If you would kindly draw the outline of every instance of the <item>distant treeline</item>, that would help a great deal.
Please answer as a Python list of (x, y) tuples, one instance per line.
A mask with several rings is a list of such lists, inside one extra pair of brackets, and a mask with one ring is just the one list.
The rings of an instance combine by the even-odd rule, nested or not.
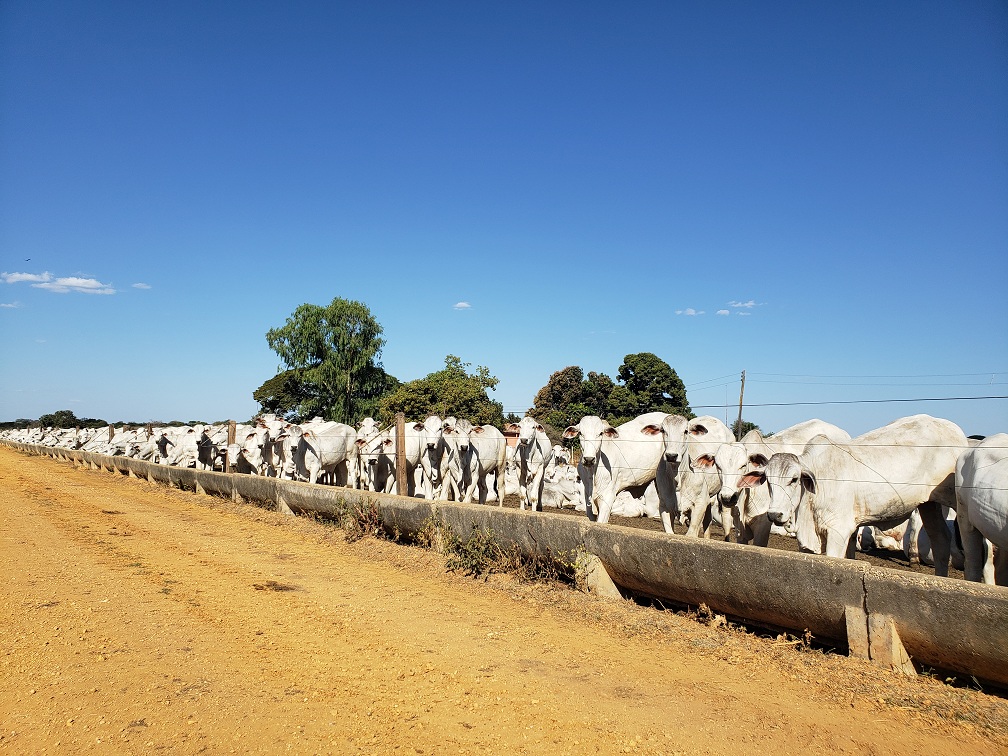
[[(36, 419), (22, 418), (11, 421), (0, 421), (0, 430), (6, 430), (33, 427), (86, 428), (100, 428), (112, 425), (117, 427), (121, 426), (142, 427), (150, 424), (156, 426), (178, 426), (202, 424), (210, 424), (205, 421), (197, 420), (184, 421), (174, 420), (167, 422), (152, 419), (143, 421), (120, 421), (109, 422), (103, 419), (89, 418), (78, 418), (72, 410), (60, 410), (55, 412), (43, 415)], [(227, 420), (216, 421), (216, 424), (227, 422)]]

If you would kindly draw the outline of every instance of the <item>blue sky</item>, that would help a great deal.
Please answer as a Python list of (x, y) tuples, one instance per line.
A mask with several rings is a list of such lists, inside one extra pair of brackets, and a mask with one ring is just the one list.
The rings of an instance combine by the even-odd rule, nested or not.
[(857, 434), (916, 411), (949, 417), (970, 433), (1008, 432), (1008, 400), (881, 402), (876, 400), (1007, 395), (1008, 379), (1008, 10), (1003, 2), (748, 3), (210, 3), (60, 2), (7, 0), (0, 5), (0, 272), (0, 419), (31, 418), (59, 409), (108, 420), (249, 418), (257, 409), (251, 393), (280, 366), (264, 338), (303, 302), (327, 304), (335, 295), (365, 302), (385, 330), (384, 368), (403, 381), (441, 369), (446, 353), (492, 370), (506, 411), (523, 412), (552, 372), (572, 364), (614, 376), (625, 354), (652, 351), (678, 370), (696, 412), (721, 415), (738, 401), (738, 375), (746, 369), (746, 417), (769, 431), (818, 416)]

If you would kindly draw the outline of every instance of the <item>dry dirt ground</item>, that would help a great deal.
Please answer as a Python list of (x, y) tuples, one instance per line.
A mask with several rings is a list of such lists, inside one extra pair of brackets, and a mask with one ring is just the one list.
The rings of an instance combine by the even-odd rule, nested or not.
[(348, 543), (342, 532), (325, 525), (19, 453), (0, 446), (0, 570), (3, 629), (0, 642), (0, 752), (49, 753), (582, 753), (987, 753), (1008, 751), (1008, 700), (924, 676), (908, 680), (860, 661), (801, 648), (792, 638), (770, 638), (624, 602), (607, 603), (561, 584), (525, 584), (506, 574), (480, 580), (446, 572), (440, 554), (370, 538)]

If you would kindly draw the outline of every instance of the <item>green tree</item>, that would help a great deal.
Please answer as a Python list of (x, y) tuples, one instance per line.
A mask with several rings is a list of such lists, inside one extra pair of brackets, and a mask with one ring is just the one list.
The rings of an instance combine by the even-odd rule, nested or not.
[(409, 420), (421, 420), (432, 413), (442, 417), (452, 416), (469, 420), (475, 425), (492, 424), (499, 427), (503, 425), (503, 407), (501, 403), (491, 400), (486, 391), (491, 390), (498, 384), (498, 379), (490, 374), (488, 368), (479, 365), (472, 375), (467, 370), (471, 363), (463, 363), (455, 355), (446, 355), (444, 369), (430, 374), (423, 378), (402, 384), (379, 401), (377, 416), (385, 421), (390, 421), (396, 412), (403, 412)]
[[(299, 400), (295, 409), (285, 408), (303, 418), (318, 416), (343, 423), (354, 423), (373, 411), (378, 400), (394, 381), (384, 370), (378, 360), (385, 342), (381, 337), (383, 330), (365, 304), (337, 297), (326, 307), (309, 304), (299, 306), (282, 327), (271, 329), (266, 334), (267, 343), (281, 358), (285, 370), (293, 373), (286, 386), (297, 393)], [(275, 390), (284, 386), (267, 388), (264, 383), (256, 393), (281, 401)], [(283, 404), (293, 397), (285, 393)]]
[(693, 416), (688, 404), (685, 386), (673, 368), (653, 353), (641, 353), (626, 355), (618, 371), (618, 377), (631, 394), (633, 416), (655, 411), (681, 414), (687, 417)]
[(627, 355), (619, 368), (617, 384), (605, 373), (589, 372), (585, 377), (580, 367), (569, 366), (552, 374), (547, 384), (537, 393), (533, 407), (528, 413), (538, 420), (561, 429), (576, 423), (585, 415), (598, 415), (615, 426), (647, 412), (660, 411), (693, 417), (687, 401), (685, 387), (674, 370), (665, 362), (650, 352)]
[(80, 422), (73, 411), (69, 410), (58, 410), (58, 411), (40, 416), (38, 423), (43, 427), (70, 428), (77, 427)]

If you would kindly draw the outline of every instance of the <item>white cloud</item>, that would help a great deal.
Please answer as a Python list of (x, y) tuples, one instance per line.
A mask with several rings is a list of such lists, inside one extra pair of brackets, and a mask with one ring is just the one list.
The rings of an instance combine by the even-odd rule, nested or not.
[(736, 314), (740, 316), (749, 316), (753, 313), (747, 312), (740, 312)]
[(716, 315), (722, 316), (726, 316), (730, 315), (730, 311), (729, 310), (721, 309), (716, 312)]
[(116, 290), (111, 285), (103, 283), (94, 278), (66, 277), (43, 283), (33, 283), (32, 286), (57, 293), (66, 293), (71, 291), (90, 294), (115, 294)]
[(705, 314), (704, 311), (698, 311), (692, 308), (688, 308), (684, 310), (679, 310), (675, 311), (676, 316), (677, 315), (696, 316)]
[(749, 300), (746, 302), (739, 302), (733, 300), (728, 303), (730, 307), (737, 308), (743, 308), (750, 309), (758, 305), (754, 300)]
[(40, 274), (20, 273), (21, 272), (12, 273), (2, 272), (0, 276), (4, 282), (10, 284), (22, 282), (28, 282), (39, 283), (52, 281), (52, 275), (48, 272), (44, 272)]
[(72, 291), (93, 294), (113, 294), (117, 291), (109, 284), (102, 283), (96, 279), (75, 276), (58, 278), (54, 279), (52, 274), (47, 271), (40, 274), (24, 273), (20, 272), (10, 273), (4, 272), (0, 274), (0, 279), (9, 284), (28, 282), (33, 287), (59, 293), (66, 293)]
[(453, 309), (458, 310), (466, 310), (471, 309), (471, 304), (465, 301), (460, 301), (453, 306)]
[(12, 303), (0, 303), (0, 308), (6, 308), (11, 309), (18, 308), (21, 306), (17, 301)]
[(151, 287), (148, 283), (139, 282), (132, 284), (132, 288), (147, 290), (151, 289)]

